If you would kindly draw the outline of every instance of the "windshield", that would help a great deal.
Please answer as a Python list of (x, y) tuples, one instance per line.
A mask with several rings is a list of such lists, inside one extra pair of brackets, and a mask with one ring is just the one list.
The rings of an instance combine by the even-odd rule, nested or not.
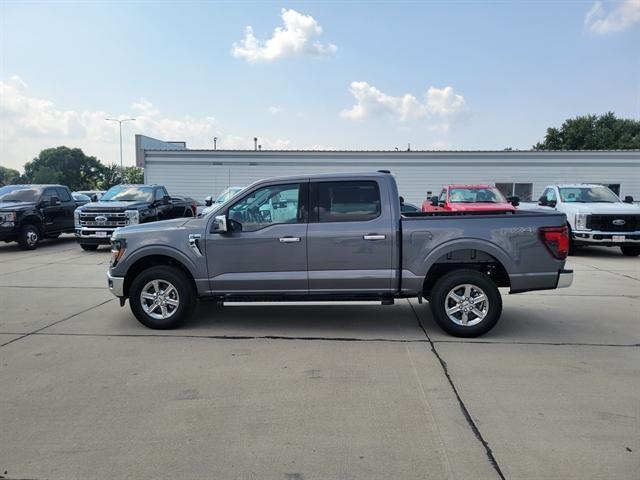
[(100, 199), (100, 201), (134, 201), (153, 202), (153, 187), (123, 186), (115, 186), (108, 190)]
[(28, 186), (7, 186), (0, 188), (0, 202), (37, 202), (38, 199), (41, 193), (40, 189)]
[(244, 189), (244, 187), (230, 187), (226, 189), (216, 198), (215, 203), (224, 203), (231, 198)]
[(596, 187), (572, 187), (560, 188), (560, 195), (563, 202), (570, 203), (613, 203), (620, 202), (619, 198), (608, 188), (603, 186), (598, 186)]
[(486, 188), (452, 188), (449, 192), (449, 202), (454, 203), (506, 203), (506, 200), (499, 190), (492, 187)]

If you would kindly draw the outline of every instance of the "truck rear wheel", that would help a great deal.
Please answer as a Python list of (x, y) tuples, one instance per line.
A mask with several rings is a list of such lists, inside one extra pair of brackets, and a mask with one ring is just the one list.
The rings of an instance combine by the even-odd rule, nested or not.
[(626, 256), (639, 256), (640, 254), (640, 246), (621, 246), (620, 248), (623, 255)]
[(130, 289), (129, 302), (133, 313), (142, 324), (153, 329), (172, 329), (177, 327), (190, 317), (195, 306), (196, 296), (190, 279), (180, 270), (170, 266), (162, 266), (148, 268), (142, 272), (134, 279)]
[(499, 320), (502, 309), (502, 302), (500, 293), (494, 282), (486, 275), (477, 271), (468, 269), (460, 269), (447, 273), (438, 280), (431, 291), (430, 308), (437, 323), (446, 332), (457, 337), (476, 337), (484, 334), (493, 328)]
[(38, 244), (40, 240), (40, 229), (35, 225), (31, 224), (27, 224), (22, 226), (18, 238), (18, 242), (20, 246), (23, 250), (32, 250), (36, 249)]

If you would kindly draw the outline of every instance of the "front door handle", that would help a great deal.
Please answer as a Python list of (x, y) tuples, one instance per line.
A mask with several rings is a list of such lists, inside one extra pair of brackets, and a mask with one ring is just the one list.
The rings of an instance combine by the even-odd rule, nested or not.
[(371, 241), (382, 240), (386, 239), (386, 235), (374, 234), (363, 235), (363, 239)]
[(298, 237), (294, 237), (288, 236), (286, 237), (280, 237), (279, 240), (280, 243), (293, 243), (300, 242), (302, 238)]

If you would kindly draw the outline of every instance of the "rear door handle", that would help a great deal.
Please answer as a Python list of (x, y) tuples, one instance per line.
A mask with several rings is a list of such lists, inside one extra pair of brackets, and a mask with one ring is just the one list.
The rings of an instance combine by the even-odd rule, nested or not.
[(302, 238), (298, 237), (292, 237), (288, 236), (286, 237), (280, 237), (279, 240), (280, 243), (293, 243), (300, 242)]
[(374, 234), (367, 234), (369, 235), (365, 235), (362, 237), (366, 240), (373, 241), (378, 240), (382, 240), (386, 239), (386, 235)]

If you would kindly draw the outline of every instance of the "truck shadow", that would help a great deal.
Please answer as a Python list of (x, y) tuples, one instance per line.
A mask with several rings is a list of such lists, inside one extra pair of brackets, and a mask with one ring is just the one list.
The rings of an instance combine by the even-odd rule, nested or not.
[(213, 304), (202, 302), (198, 307), (193, 317), (180, 330), (181, 334), (196, 330), (206, 330), (210, 335), (261, 337), (285, 337), (347, 339), (377, 339), (395, 341), (410, 339), (415, 340), (426, 340), (409, 305), (405, 303), (387, 306), (365, 304), (329, 305), (320, 303), (311, 305), (250, 305), (217, 307)]
[(55, 250), (56, 246), (64, 249), (69, 248), (69, 246), (77, 245), (80, 251), (80, 248), (74, 235), (62, 235), (56, 239), (44, 239), (39, 242), (36, 250), (22, 250), (17, 242), (8, 242), (10, 243), (0, 242), (0, 252), (7, 253), (19, 253), (28, 254), (41, 252), (42, 250), (49, 251)]

